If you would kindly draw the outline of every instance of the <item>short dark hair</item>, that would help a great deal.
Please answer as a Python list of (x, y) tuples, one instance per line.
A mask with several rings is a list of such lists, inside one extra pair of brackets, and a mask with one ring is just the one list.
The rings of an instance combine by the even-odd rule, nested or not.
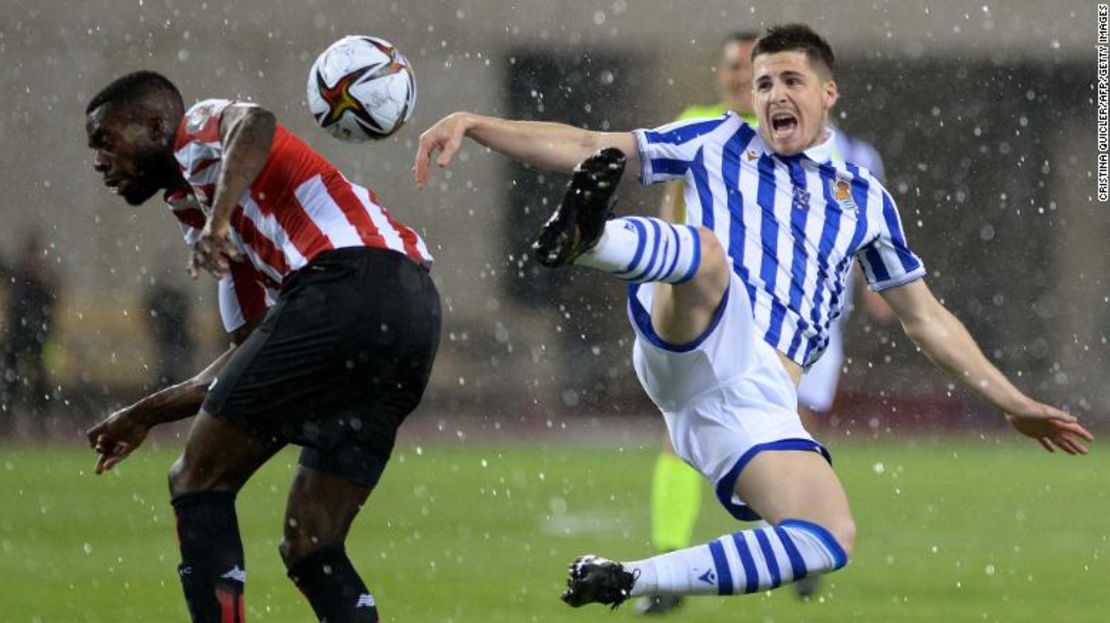
[(161, 95), (170, 96), (177, 103), (183, 107), (183, 101), (179, 90), (168, 78), (156, 72), (147, 70), (142, 70), (127, 74), (116, 79), (106, 86), (91, 99), (86, 108), (86, 115), (106, 104), (126, 104), (137, 103), (153, 95)]
[(823, 66), (831, 76), (833, 72), (835, 58), (831, 47), (826, 40), (819, 35), (808, 26), (803, 24), (788, 24), (768, 27), (752, 48), (752, 59), (761, 54), (768, 54), (786, 51), (800, 51), (805, 53), (811, 64)]
[(723, 40), (721, 45), (726, 45), (732, 43), (743, 43), (756, 41), (759, 37), (758, 31), (752, 30), (739, 30), (729, 33)]

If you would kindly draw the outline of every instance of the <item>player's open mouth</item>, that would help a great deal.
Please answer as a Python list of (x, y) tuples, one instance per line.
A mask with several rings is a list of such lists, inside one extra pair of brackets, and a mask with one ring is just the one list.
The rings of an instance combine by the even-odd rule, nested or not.
[(777, 137), (783, 137), (789, 134), (798, 127), (798, 120), (796, 116), (791, 113), (779, 112), (781, 113), (774, 113), (771, 117), (771, 122), (773, 134)]

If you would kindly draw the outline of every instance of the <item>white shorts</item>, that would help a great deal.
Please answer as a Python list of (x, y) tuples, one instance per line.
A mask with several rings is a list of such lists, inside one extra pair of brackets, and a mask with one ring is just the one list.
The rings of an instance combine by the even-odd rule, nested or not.
[(642, 386), (664, 416), (676, 454), (710, 480), (723, 507), (740, 520), (754, 520), (760, 517), (732, 492), (739, 473), (756, 454), (765, 450), (814, 450), (828, 458), (828, 452), (804, 429), (797, 412), (797, 395), (792, 380), (780, 362), (775, 350), (757, 334), (745, 285), (733, 273), (729, 287), (707, 331), (695, 341), (680, 345), (670, 344), (661, 339), (652, 328), (650, 314), (654, 283), (629, 286), (629, 314), (636, 333), (632, 360)]
[(845, 315), (843, 315), (833, 322), (829, 329), (829, 344), (819, 360), (804, 373), (797, 390), (799, 404), (818, 413), (828, 412), (834, 403), (843, 361), (843, 341), (842, 334)]

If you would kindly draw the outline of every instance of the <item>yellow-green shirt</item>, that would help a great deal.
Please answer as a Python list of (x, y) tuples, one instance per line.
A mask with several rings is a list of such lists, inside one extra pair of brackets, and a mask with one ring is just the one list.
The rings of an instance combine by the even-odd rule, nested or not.
[[(712, 105), (693, 105), (688, 107), (682, 111), (676, 120), (683, 120), (695, 118), (711, 118), (723, 116), (728, 110), (727, 106), (721, 103)], [(743, 120), (753, 127), (757, 125), (757, 120), (755, 114), (749, 115), (740, 115)]]

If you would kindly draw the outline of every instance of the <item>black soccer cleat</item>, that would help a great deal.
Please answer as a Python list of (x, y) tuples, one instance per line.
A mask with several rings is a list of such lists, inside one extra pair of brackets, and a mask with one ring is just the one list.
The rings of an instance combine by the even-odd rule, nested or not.
[(682, 597), (677, 595), (658, 594), (641, 596), (635, 603), (633, 610), (635, 614), (643, 616), (650, 616), (667, 614), (677, 609), (682, 606), (684, 602)]
[(591, 603), (598, 603), (615, 608), (629, 598), (636, 577), (632, 572), (626, 571), (620, 563), (593, 555), (579, 556), (570, 566), (567, 587), (561, 595), (563, 601), (573, 607), (578, 607)]
[(594, 246), (603, 232), (616, 200), (614, 192), (623, 173), (626, 160), (624, 153), (618, 149), (610, 147), (598, 151), (576, 166), (561, 203), (542, 228), (532, 247), (540, 263), (548, 268), (567, 265), (580, 255)]
[(819, 575), (808, 575), (803, 578), (794, 582), (794, 586), (797, 597), (802, 600), (806, 600), (810, 599), (819, 591), (820, 587)]

